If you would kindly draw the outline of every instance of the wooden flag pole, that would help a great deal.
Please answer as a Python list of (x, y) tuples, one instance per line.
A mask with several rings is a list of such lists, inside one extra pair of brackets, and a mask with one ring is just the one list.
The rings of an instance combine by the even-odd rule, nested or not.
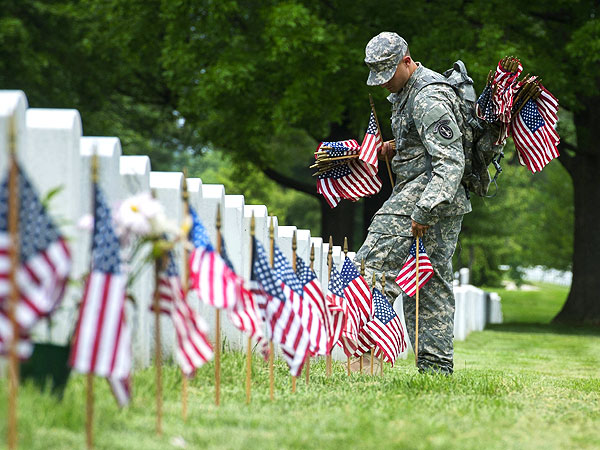
[[(187, 245), (187, 237), (184, 241), (183, 250), (183, 262), (182, 285), (183, 298), (186, 299), (188, 294), (189, 288), (189, 251)], [(187, 169), (184, 167), (183, 174), (182, 197), (184, 217), (184, 222), (190, 220), (189, 205), (189, 195), (187, 181)], [(182, 370), (181, 372), (182, 378), (182, 395), (181, 399), (182, 403), (182, 417), (185, 422), (187, 419), (188, 387), (188, 379)]]
[[(220, 406), (220, 391), (221, 359), (221, 346), (220, 313), (220, 309), (216, 307), (215, 312), (215, 350), (214, 354), (215, 360), (215, 405)], [(221, 254), (222, 241), (221, 234), (221, 210), (220, 205), (218, 205), (216, 215), (216, 228), (217, 232), (216, 247), (217, 254)]]
[[(297, 237), (296, 230), (294, 230), (292, 241), (292, 268), (295, 274), (296, 269), (297, 255), (296, 256), (297, 249)], [(292, 376), (292, 388), (291, 386), (292, 393), (296, 393), (296, 386), (297, 378), (296, 376)], [(310, 359), (310, 355), (309, 354), (307, 358), (307, 362), (308, 364)]]
[[(369, 94), (369, 98), (372, 111), (374, 116), (378, 131), (383, 143), (383, 138), (378, 120), (377, 115), (375, 108), (374, 102), (372, 98), (371, 94)], [(392, 189), (394, 188), (394, 182), (390, 165), (387, 155), (386, 154), (385, 159), (386, 165)]]
[[(86, 445), (88, 449), (93, 449), (93, 428), (94, 406), (94, 376), (93, 372), (88, 372), (86, 376)], [(96, 197), (94, 191), (95, 184), (98, 183), (99, 179), (98, 175), (99, 165), (96, 146), (94, 145), (92, 152), (90, 172), (91, 170), (91, 207), (92, 213), (95, 218), (96, 202)], [(92, 260), (90, 260), (90, 275), (92, 270)]]
[[(311, 271), (314, 271), (314, 261), (315, 257), (314, 250), (314, 245), (315, 244), (311, 243), (310, 260), (310, 267)], [(307, 358), (305, 373), (305, 380), (307, 385), (309, 384), (310, 370), (310, 358)]]
[[(329, 238), (328, 257), (327, 262), (328, 260), (328, 284), (331, 277), (332, 266), (333, 262), (332, 256), (333, 252), (332, 250), (333, 244), (333, 239), (331, 235)], [(332, 360), (331, 349), (326, 358), (326, 376), (329, 377), (332, 375)]]
[[(274, 345), (271, 339), (269, 346), (269, 388), (270, 400), (273, 401), (274, 399)], [(269, 229), (270, 249), (270, 263), (272, 268), (274, 265), (274, 228), (273, 219), (271, 216), (270, 221)]]
[[(381, 280), (382, 288), (382, 294), (384, 297), (385, 299), (385, 295), (386, 277), (384, 272), (382, 275), (382, 282)], [(381, 351), (380, 362), (380, 375), (383, 376), (384, 368), (384, 359), (383, 354)]]
[[(370, 373), (372, 377), (374, 374), (374, 357), (375, 359), (374, 352), (374, 347), (371, 348), (370, 357)], [(375, 272), (373, 272), (372, 277), (372, 288), (373, 290), (376, 286), (376, 276)]]
[(17, 272), (20, 262), (19, 217), (20, 206), (19, 195), (19, 177), (16, 156), (16, 121), (14, 113), (10, 120), (9, 131), (9, 161), (10, 167), (9, 171), (8, 214), (8, 230), (12, 245), (9, 246), (10, 264), (9, 272), (10, 288), (8, 314), (12, 332), (9, 348), (9, 374), (8, 423), (8, 446), (10, 450), (16, 449), (18, 443), (17, 420), (19, 373), (18, 344), (19, 336), (19, 328), (16, 316), (17, 305), (19, 300), (19, 293), (17, 283)]
[(155, 362), (156, 384), (156, 432), (159, 436), (162, 434), (162, 357), (161, 340), (160, 317), (159, 294), (159, 276), (162, 265), (162, 256), (157, 260), (155, 262), (155, 287), (153, 299), (153, 305), (155, 316)]
[[(348, 242), (347, 237), (344, 237), (344, 247), (343, 245), (344, 258), (347, 258), (348, 248)], [(347, 356), (347, 375), (350, 376), (351, 372), (351, 360), (350, 356)]]
[[(361, 264), (360, 273), (363, 278), (365, 277), (365, 262), (363, 257), (361, 260)], [(359, 366), (360, 372), (362, 375), (363, 367), (363, 354), (361, 354), (359, 358)]]
[[(252, 359), (252, 339), (249, 335), (247, 343), (246, 366), (246, 404), (249, 404), (251, 400), (251, 381)], [(255, 236), (255, 220), (254, 211), (252, 211), (250, 223), (250, 239), (249, 260), (251, 265), (250, 270), (251, 275), (252, 273), (253, 249), (253, 244)]]
[(415, 302), (416, 300), (415, 323), (415, 350), (414, 348), (415, 356), (415, 364), (418, 368), (418, 354), (419, 330), (419, 245), (419, 238), (417, 235), (416, 240), (416, 295)]

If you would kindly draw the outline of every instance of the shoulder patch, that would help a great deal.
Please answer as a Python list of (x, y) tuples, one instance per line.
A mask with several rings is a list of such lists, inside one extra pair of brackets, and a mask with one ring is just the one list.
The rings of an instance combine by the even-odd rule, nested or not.
[(447, 140), (451, 140), (454, 136), (453, 130), (449, 125), (451, 120), (445, 119), (440, 119), (434, 126), (434, 133), (438, 133), (441, 137)]

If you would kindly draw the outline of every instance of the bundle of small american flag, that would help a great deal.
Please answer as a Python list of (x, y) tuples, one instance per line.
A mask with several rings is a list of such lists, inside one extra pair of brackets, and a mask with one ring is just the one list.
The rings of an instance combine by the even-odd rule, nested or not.
[(502, 145), (508, 136), (512, 136), (519, 158), (520, 163), (525, 166), (533, 173), (540, 171), (553, 159), (559, 156), (557, 147), (560, 141), (556, 128), (558, 117), (558, 100), (542, 85), (538, 77), (527, 75), (522, 80), (518, 79), (524, 69), (519, 60), (513, 57), (505, 57), (499, 62), (495, 72), (490, 71), (487, 84), (476, 104), (476, 112), (479, 118), (488, 122), (499, 122), (502, 126), (497, 143)]
[(377, 175), (378, 169), (378, 162), (377, 155), (382, 145), (382, 138), (376, 120), (374, 112), (372, 110), (365, 136), (361, 145), (355, 140), (350, 140), (331, 142), (321, 142), (315, 153), (316, 162), (309, 168), (316, 168), (317, 172), (313, 176), (318, 176), (317, 191), (324, 196), (329, 205), (333, 208), (343, 199), (354, 201), (378, 193), (382, 184), (380, 179)]

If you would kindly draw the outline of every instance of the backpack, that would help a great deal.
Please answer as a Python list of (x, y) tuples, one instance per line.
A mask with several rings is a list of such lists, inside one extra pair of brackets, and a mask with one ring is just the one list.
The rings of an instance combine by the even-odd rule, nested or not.
[[(495, 183), (502, 170), (500, 160), (504, 157), (503, 150), (504, 145), (497, 145), (496, 142), (500, 132), (499, 125), (486, 122), (478, 118), (475, 112), (475, 107), (477, 98), (473, 84), (473, 80), (468, 76), (466, 68), (463, 62), (459, 60), (454, 63), (452, 68), (437, 76), (424, 77), (415, 87), (407, 106), (412, 118), (413, 101), (419, 91), (430, 84), (446, 84), (452, 87), (458, 97), (460, 110), (463, 120), (463, 148), (465, 159), (465, 169), (461, 182), (464, 187), (468, 198), (470, 191), (481, 197), (487, 196), (490, 184)], [(497, 171), (492, 179), (488, 167), (491, 163)], [(428, 173), (433, 169), (429, 166)]]

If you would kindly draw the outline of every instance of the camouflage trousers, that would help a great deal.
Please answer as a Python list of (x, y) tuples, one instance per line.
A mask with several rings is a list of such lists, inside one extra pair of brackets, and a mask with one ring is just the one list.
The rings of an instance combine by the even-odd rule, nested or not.
[[(453, 340), (455, 301), (453, 290), (453, 278), (452, 259), (462, 224), (462, 215), (442, 218), (433, 226), (428, 229), (423, 238), (423, 244), (434, 268), (434, 276), (419, 290), (419, 333), (418, 366), (420, 370), (453, 373)], [(410, 229), (411, 218), (407, 216), (389, 215), (376, 215), (365, 241), (357, 253), (354, 262), (359, 266), (363, 258), (365, 262), (366, 280), (371, 283), (373, 272), (377, 278), (377, 285), (381, 286), (382, 275), (385, 274), (385, 294), (392, 303), (402, 292), (395, 279), (408, 256), (413, 239)], [(410, 341), (415, 344), (415, 299), (404, 294), (403, 299), (405, 321)]]

